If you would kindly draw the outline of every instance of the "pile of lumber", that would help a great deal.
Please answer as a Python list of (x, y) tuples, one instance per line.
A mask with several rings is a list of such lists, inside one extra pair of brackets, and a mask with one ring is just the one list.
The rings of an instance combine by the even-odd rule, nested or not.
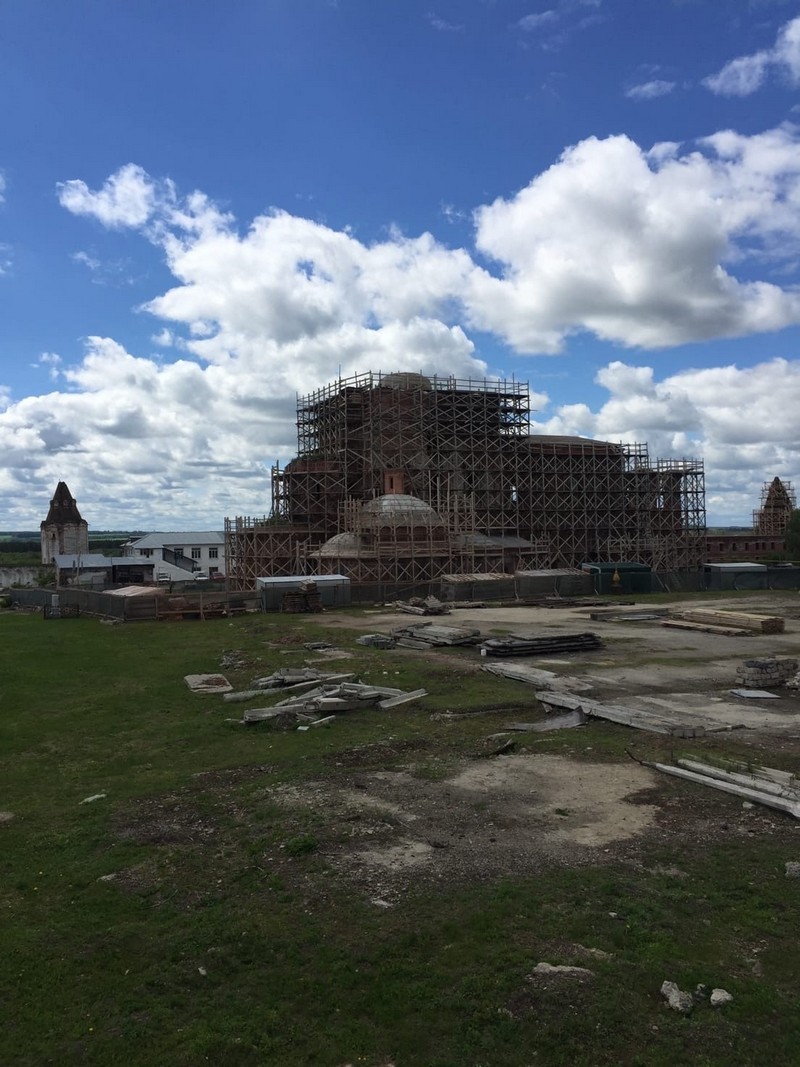
[(765, 767), (753, 767), (733, 761), (722, 760), (727, 769), (690, 759), (677, 759), (677, 766), (658, 763), (646, 763), (656, 770), (741, 797), (745, 800), (785, 812), (800, 819), (800, 783), (796, 777), (788, 772)]
[(785, 620), (781, 617), (730, 611), (718, 611), (711, 609), (695, 609), (678, 613), (661, 624), (664, 626), (685, 629), (697, 629), (706, 632), (733, 635), (748, 635), (752, 633), (774, 634), (783, 633), (785, 629)]
[(392, 635), (398, 646), (417, 649), (427, 649), (435, 647), (473, 645), (481, 641), (480, 630), (465, 627), (428, 623), (420, 623), (394, 629)]
[(513, 635), (503, 638), (486, 638), (481, 645), (482, 654), (489, 656), (522, 656), (545, 655), (590, 651), (602, 648), (602, 643), (595, 633), (570, 634), (545, 636), (523, 635)]
[(425, 689), (406, 691), (394, 688), (366, 685), (354, 682), (344, 682), (337, 685), (320, 685), (302, 694), (293, 695), (269, 707), (249, 709), (244, 712), (242, 721), (246, 724), (265, 722), (280, 728), (305, 728), (329, 722), (336, 713), (376, 707), (385, 710), (418, 700), (428, 694)]

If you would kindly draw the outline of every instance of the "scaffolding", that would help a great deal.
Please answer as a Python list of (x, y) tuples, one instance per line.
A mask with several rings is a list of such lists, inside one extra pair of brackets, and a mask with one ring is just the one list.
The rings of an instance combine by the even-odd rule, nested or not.
[[(695, 569), (704, 559), (706, 525), (703, 462), (693, 459), (650, 462), (647, 445), (613, 443), (563, 436), (529, 435), (529, 387), (525, 383), (372, 372), (344, 378), (297, 400), (298, 455), (283, 468), (272, 468), (272, 508), (268, 519), (226, 519), (226, 561), (233, 588), (250, 588), (256, 576), (312, 572), (326, 560), (350, 561), (354, 580), (419, 583), (446, 573), (476, 573), (509, 568), (573, 567), (585, 561), (637, 561), (661, 570)], [(437, 518), (426, 523), (377, 525), (369, 503), (385, 496), (411, 496), (428, 505)], [(331, 551), (319, 551), (333, 538)]]
[(771, 482), (764, 482), (761, 493), (761, 505), (759, 509), (753, 512), (753, 524), (754, 532), (761, 535), (783, 537), (793, 511), (796, 507), (796, 496), (792, 483), (783, 481), (776, 476)]
[(297, 410), (298, 456), (283, 469), (273, 471), (272, 516), (288, 518), (287, 501), (291, 501), (291, 517), (327, 539), (337, 531), (340, 504), (349, 499), (365, 501), (386, 493), (411, 494), (441, 508), (455, 494), (472, 496), (478, 529), (501, 533), (516, 528), (516, 511), (513, 498), (513, 445), (528, 433), (529, 387), (521, 383), (406, 374), (368, 373), (340, 380), (299, 400)]

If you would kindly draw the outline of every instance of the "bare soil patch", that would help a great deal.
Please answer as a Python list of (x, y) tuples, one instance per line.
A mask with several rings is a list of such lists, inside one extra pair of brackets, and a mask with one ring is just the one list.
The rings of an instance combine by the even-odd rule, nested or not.
[(577, 761), (554, 755), (514, 755), (476, 761), (446, 780), (419, 779), (406, 770), (364, 772), (338, 781), (314, 782), (276, 789), (271, 797), (285, 805), (324, 814), (329, 829), (321, 848), (326, 860), (365, 890), (383, 899), (395, 898), (411, 885), (475, 881), (501, 876), (529, 874), (550, 865), (579, 865), (604, 859), (612, 845), (637, 837), (653, 825), (658, 810), (654, 804), (632, 802), (634, 795), (655, 786), (654, 773), (632, 762), (615, 765)]

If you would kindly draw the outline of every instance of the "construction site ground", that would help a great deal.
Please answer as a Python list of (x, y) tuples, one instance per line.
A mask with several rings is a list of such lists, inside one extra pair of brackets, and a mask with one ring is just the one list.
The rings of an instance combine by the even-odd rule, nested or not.
[[(795, 771), (800, 767), (800, 698), (788, 689), (771, 702), (734, 698), (737, 666), (750, 657), (800, 656), (799, 594), (689, 597), (685, 603), (780, 615), (787, 621), (784, 634), (735, 637), (666, 629), (658, 621), (595, 622), (584, 608), (509, 607), (461, 608), (430, 622), (479, 627), (484, 634), (597, 632), (604, 647), (574, 656), (516, 660), (587, 681), (591, 698), (634, 707), (653, 701), (714, 716), (737, 729), (684, 741), (601, 721), (544, 733), (510, 731), (509, 724), (548, 719), (529, 685), (486, 673), (477, 647), (375, 650), (355, 643), (364, 632), (388, 632), (411, 621), (391, 608), (224, 620), (106, 626), (92, 619), (52, 621), (8, 612), (0, 615), (0, 637), (9, 653), (0, 719), (6, 741), (1, 753), (4, 933), (0, 983), (11, 1021), (0, 1036), (0, 1060), (11, 1063), (246, 1064), (425, 1067), (555, 1064), (795, 1064), (800, 1031), (798, 1002), (800, 890), (785, 865), (800, 862), (800, 822), (783, 813), (661, 774), (645, 764), (684, 756), (723, 757)], [(183, 675), (221, 671), (236, 690), (277, 668), (313, 663), (354, 672), (367, 683), (429, 691), (418, 705), (339, 714), (328, 727), (302, 732), (240, 725), (242, 706), (188, 690)], [(660, 991), (665, 979), (698, 994), (688, 1015), (671, 1011)], [(712, 1008), (706, 994), (718, 986), (735, 998), (722, 1009)], [(639, 603), (681, 608), (678, 599), (648, 598)], [(321, 640), (335, 647), (332, 657), (304, 646)], [(535, 971), (542, 962), (587, 973)]]

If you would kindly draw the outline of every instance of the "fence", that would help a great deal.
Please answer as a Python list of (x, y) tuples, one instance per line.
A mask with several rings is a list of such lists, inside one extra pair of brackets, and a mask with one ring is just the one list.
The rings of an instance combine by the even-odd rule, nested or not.
[[(77, 608), (81, 614), (116, 619), (127, 622), (185, 618), (207, 619), (257, 610), (257, 593), (193, 592), (189, 594), (120, 596), (109, 593), (75, 588), (66, 588), (58, 591), (59, 605), (68, 608)], [(12, 604), (43, 609), (51, 606), (54, 592), (47, 589), (12, 589), (9, 593)]]

